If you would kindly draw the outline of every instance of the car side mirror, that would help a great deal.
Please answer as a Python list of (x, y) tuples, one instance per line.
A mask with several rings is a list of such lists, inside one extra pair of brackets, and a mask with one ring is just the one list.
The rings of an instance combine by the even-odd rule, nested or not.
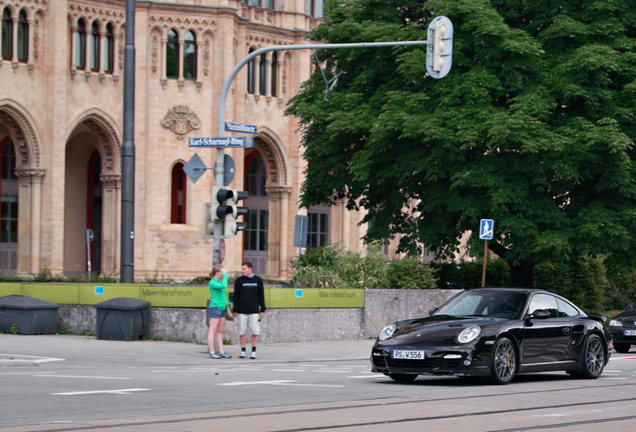
[(432, 310), (431, 308), (429, 315), (431, 316), (440, 308), (433, 308)]
[(550, 318), (550, 314), (551, 313), (546, 310), (540, 309), (538, 309), (528, 316), (528, 319), (545, 319)]

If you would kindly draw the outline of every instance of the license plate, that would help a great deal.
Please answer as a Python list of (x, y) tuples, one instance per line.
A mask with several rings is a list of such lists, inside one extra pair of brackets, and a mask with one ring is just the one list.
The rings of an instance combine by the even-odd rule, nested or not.
[(421, 350), (392, 350), (392, 358), (397, 359), (404, 359), (425, 360), (425, 351)]
[(636, 336), (636, 330), (624, 330), (624, 336)]

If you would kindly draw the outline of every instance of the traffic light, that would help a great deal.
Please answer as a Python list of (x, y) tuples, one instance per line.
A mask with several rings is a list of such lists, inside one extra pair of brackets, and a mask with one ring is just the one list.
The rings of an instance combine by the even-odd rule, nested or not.
[(427, 59), (426, 63), (427, 71), (432, 78), (442, 78), (448, 74), (451, 68), (452, 60), (453, 26), (451, 21), (446, 17), (441, 16), (435, 18), (429, 25), (428, 29), (427, 48)]
[(212, 203), (208, 202), (203, 204), (202, 230), (202, 236), (207, 237), (213, 236), (214, 226), (214, 222), (211, 217), (211, 213)]
[[(235, 235), (237, 232), (245, 229), (246, 223), (238, 222), (235, 220), (238, 216), (247, 214), (247, 208), (237, 206), (238, 201), (248, 198), (248, 192), (234, 190), (227, 188), (214, 186), (212, 193), (212, 202), (209, 209), (209, 221), (213, 222), (219, 220), (223, 223), (223, 238)], [(206, 231), (205, 204), (204, 206), (204, 236)], [(212, 222), (212, 230), (214, 225)]]
[(239, 207), (236, 205), (240, 200), (244, 200), (248, 197), (248, 193), (244, 191), (231, 190), (232, 193), (225, 202), (228, 208), (224, 222), (224, 237), (228, 237), (236, 235), (238, 231), (242, 231), (245, 230), (247, 224), (243, 222), (237, 222), (236, 219), (239, 216), (248, 214), (248, 209), (244, 207)]

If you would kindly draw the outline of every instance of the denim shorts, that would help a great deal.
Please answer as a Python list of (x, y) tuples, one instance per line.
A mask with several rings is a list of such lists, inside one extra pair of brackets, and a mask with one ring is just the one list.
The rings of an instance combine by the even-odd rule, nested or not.
[(212, 318), (224, 318), (226, 315), (226, 311), (221, 309), (217, 307), (211, 307), (209, 308), (208, 309), (209, 317)]

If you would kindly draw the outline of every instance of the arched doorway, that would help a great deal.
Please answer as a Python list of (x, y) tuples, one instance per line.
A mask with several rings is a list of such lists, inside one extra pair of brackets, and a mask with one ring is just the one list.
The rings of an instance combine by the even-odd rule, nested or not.
[(92, 270), (98, 273), (102, 273), (101, 263), (102, 241), (102, 203), (103, 191), (101, 179), (101, 157), (96, 149), (89, 159), (87, 176), (86, 229), (91, 229), (94, 234), (94, 240), (90, 243), (91, 259), (91, 266)]
[(0, 140), (0, 242), (0, 268), (8, 275), (15, 275), (17, 271), (18, 229), (18, 203), (19, 199), (18, 179), (15, 172), (16, 164), (16, 157), (15, 148), (13, 142), (9, 137)]
[(244, 217), (247, 223), (247, 227), (243, 234), (244, 243), (243, 246), (243, 259), (252, 262), (254, 273), (265, 277), (267, 272), (268, 228), (269, 213), (268, 208), (268, 200), (265, 188), (267, 176), (264, 162), (262, 156), (256, 151), (252, 151), (245, 156), (245, 175), (244, 184), (249, 196), (244, 203), (248, 210), (248, 214)]

